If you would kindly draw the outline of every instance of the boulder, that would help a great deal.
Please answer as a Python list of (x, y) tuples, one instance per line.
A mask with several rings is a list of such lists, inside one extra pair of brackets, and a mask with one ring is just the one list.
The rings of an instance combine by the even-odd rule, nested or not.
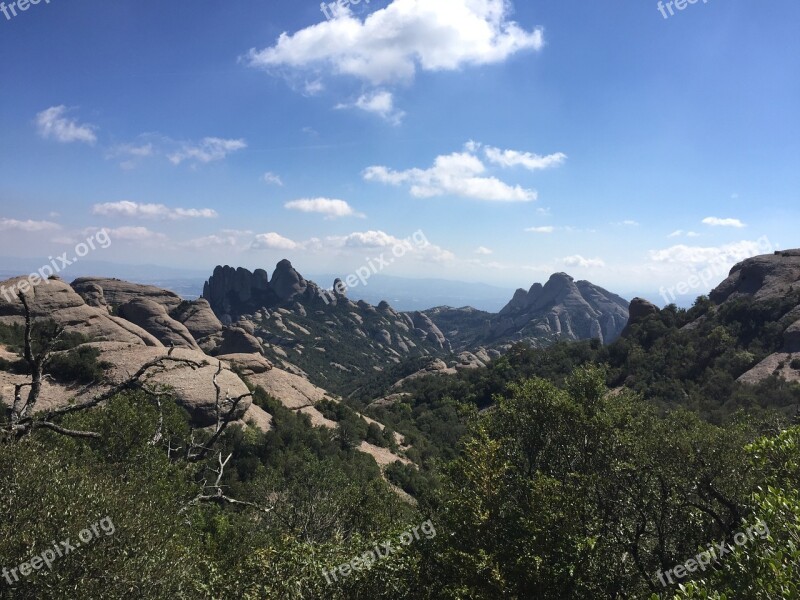
[(238, 354), (251, 354), (255, 353), (259, 354), (263, 352), (263, 347), (259, 340), (244, 330), (236, 327), (231, 327), (224, 330), (221, 337), (221, 343), (215, 348), (215, 353), (223, 355)]
[(223, 326), (212, 310), (207, 300), (201, 298), (193, 302), (185, 302), (173, 312), (173, 318), (184, 325), (196, 340), (200, 340), (209, 336), (221, 333)]
[(92, 299), (96, 297), (96, 289), (100, 288), (106, 304), (114, 306), (125, 304), (135, 299), (147, 299), (162, 305), (168, 313), (177, 308), (182, 302), (182, 298), (173, 292), (149, 285), (138, 284), (111, 278), (89, 277), (82, 277), (74, 280), (71, 284), (74, 290), (85, 299)]
[(726, 279), (709, 294), (709, 298), (715, 303), (720, 304), (730, 299), (745, 296), (751, 296), (756, 300), (782, 299), (785, 295), (793, 290), (800, 289), (800, 250), (788, 250), (749, 258), (735, 265)]
[(27, 283), (27, 278), (19, 277), (0, 283), (0, 290), (6, 290), (8, 294), (0, 294), (0, 322), (9, 325), (15, 323), (24, 324), (24, 308), (14, 292), (21, 287), (25, 289), (31, 311), (32, 317), (37, 320), (52, 319), (68, 331), (82, 334), (91, 340), (100, 340), (161, 347), (162, 343), (148, 332), (132, 323), (111, 316), (106, 309), (89, 306), (69, 285), (59, 279), (49, 279), (31, 288)]
[(800, 320), (798, 320), (785, 330), (783, 338), (784, 340), (784, 350), (791, 353), (796, 352), (800, 352)]
[(168, 314), (164, 306), (152, 300), (145, 298), (138, 298), (121, 305), (118, 310), (119, 316), (132, 323), (144, 329), (150, 333), (166, 346), (172, 346), (190, 348), (196, 350), (200, 349), (197, 343), (187, 328), (181, 323), (171, 318)]
[(273, 367), (272, 363), (260, 354), (253, 353), (249, 354), (234, 354), (220, 355), (215, 358), (229, 364), (240, 372), (245, 375), (250, 375), (264, 373), (272, 369)]
[[(212, 381), (218, 369), (219, 361), (207, 356), (200, 351), (176, 347), (172, 354), (173, 358), (189, 360), (202, 365), (202, 368), (194, 369), (187, 365), (167, 363), (168, 368), (161, 372), (154, 372), (148, 383), (151, 387), (160, 385), (167, 386), (174, 395), (178, 404), (187, 410), (194, 424), (200, 427), (210, 426), (216, 424), (216, 390)], [(110, 381), (114, 383), (122, 382), (133, 374), (146, 362), (166, 355), (165, 348), (105, 347), (101, 346), (101, 360), (108, 362), (113, 366), (105, 372)], [(223, 394), (234, 398), (248, 393), (248, 388), (242, 380), (223, 363), (223, 371), (216, 377)], [(233, 417), (240, 420), (252, 403), (250, 398), (246, 398), (239, 403)]]
[(289, 260), (284, 259), (277, 264), (270, 281), (270, 286), (281, 302), (288, 302), (304, 292), (307, 287), (307, 283), (303, 277), (293, 268)]

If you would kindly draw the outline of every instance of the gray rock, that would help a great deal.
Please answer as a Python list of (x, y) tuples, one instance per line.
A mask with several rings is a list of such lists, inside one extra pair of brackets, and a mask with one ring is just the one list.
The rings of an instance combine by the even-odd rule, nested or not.
[(223, 328), (222, 324), (213, 312), (207, 300), (201, 298), (196, 301), (184, 303), (179, 308), (174, 311), (172, 316), (186, 327), (196, 340), (220, 333)]
[(263, 347), (257, 339), (243, 329), (234, 327), (223, 330), (221, 342), (216, 348), (215, 352), (220, 355), (263, 353)]
[(96, 288), (100, 288), (106, 303), (113, 306), (119, 306), (135, 299), (148, 299), (165, 307), (166, 311), (170, 312), (177, 308), (182, 302), (181, 297), (173, 292), (149, 285), (138, 284), (111, 278), (89, 277), (82, 277), (74, 280), (71, 285), (76, 292), (86, 299), (96, 297)]
[(138, 298), (130, 301), (120, 306), (118, 310), (119, 316), (132, 323), (144, 329), (155, 337), (166, 346), (184, 347), (196, 350), (200, 349), (197, 343), (187, 328), (181, 323), (171, 318), (168, 314), (164, 306), (146, 298)]
[[(24, 285), (33, 318), (38, 320), (51, 319), (62, 326), (68, 331), (82, 334), (92, 340), (127, 343), (143, 346), (163, 346), (160, 341), (143, 329), (131, 323), (111, 316), (106, 309), (88, 306), (83, 299), (67, 284), (59, 279), (50, 279), (31, 288)], [(24, 324), (24, 310), (20, 301), (12, 292), (7, 299), (0, 293), (0, 324)], [(0, 289), (15, 290), (28, 278), (18, 277), (0, 283)]]

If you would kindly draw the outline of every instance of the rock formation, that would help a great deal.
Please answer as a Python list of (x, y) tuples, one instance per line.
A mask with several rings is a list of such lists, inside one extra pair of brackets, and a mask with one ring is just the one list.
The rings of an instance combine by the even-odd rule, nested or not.
[[(33, 318), (41, 320), (50, 319), (63, 326), (67, 331), (80, 333), (92, 340), (114, 341), (145, 346), (164, 346), (159, 340), (142, 328), (121, 318), (111, 316), (106, 309), (87, 305), (83, 298), (79, 295), (67, 284), (59, 279), (50, 279), (33, 287), (28, 286), (26, 295), (28, 299)], [(7, 299), (0, 294), (0, 322), (7, 325), (24, 323), (24, 308), (16, 296)], [(0, 283), (6, 290), (17, 289), (28, 278), (19, 277)]]
[(171, 318), (163, 305), (147, 298), (135, 298), (118, 307), (119, 316), (140, 327), (158, 339), (163, 345), (189, 348), (199, 351), (199, 346), (190, 332), (183, 324)]
[(116, 307), (136, 299), (147, 299), (162, 305), (168, 313), (177, 308), (182, 302), (182, 298), (173, 292), (149, 285), (138, 284), (111, 278), (87, 277), (82, 277), (74, 280), (71, 285), (75, 292), (82, 296), (89, 306), (99, 306), (108, 305)]
[(618, 338), (628, 320), (628, 301), (586, 281), (575, 282), (572, 277), (564, 273), (556, 273), (543, 285), (535, 282), (527, 292), (520, 288), (509, 303), (487, 324), (484, 341), (490, 343), (505, 340), (510, 341), (567, 339), (565, 340), (596, 339), (609, 344)]

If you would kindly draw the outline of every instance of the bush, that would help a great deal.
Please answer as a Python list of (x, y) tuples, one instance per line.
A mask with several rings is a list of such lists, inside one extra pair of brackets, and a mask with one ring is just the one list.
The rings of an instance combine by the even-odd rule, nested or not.
[(790, 362), (790, 367), (795, 370), (800, 370), (800, 358), (795, 358)]
[(97, 348), (82, 346), (67, 352), (53, 355), (48, 362), (45, 370), (58, 381), (64, 383), (72, 382), (85, 383), (100, 382), (104, 377), (104, 371), (111, 366), (109, 362), (99, 361), (100, 352)]

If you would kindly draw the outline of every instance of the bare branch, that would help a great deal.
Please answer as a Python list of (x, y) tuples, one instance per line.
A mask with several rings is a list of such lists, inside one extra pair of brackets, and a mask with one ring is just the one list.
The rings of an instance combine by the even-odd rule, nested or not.
[(32, 430), (36, 428), (44, 428), (52, 430), (60, 434), (66, 435), (71, 437), (82, 438), (100, 439), (102, 437), (98, 432), (72, 430), (61, 427), (53, 423), (45, 421), (35, 421), (30, 428)]

